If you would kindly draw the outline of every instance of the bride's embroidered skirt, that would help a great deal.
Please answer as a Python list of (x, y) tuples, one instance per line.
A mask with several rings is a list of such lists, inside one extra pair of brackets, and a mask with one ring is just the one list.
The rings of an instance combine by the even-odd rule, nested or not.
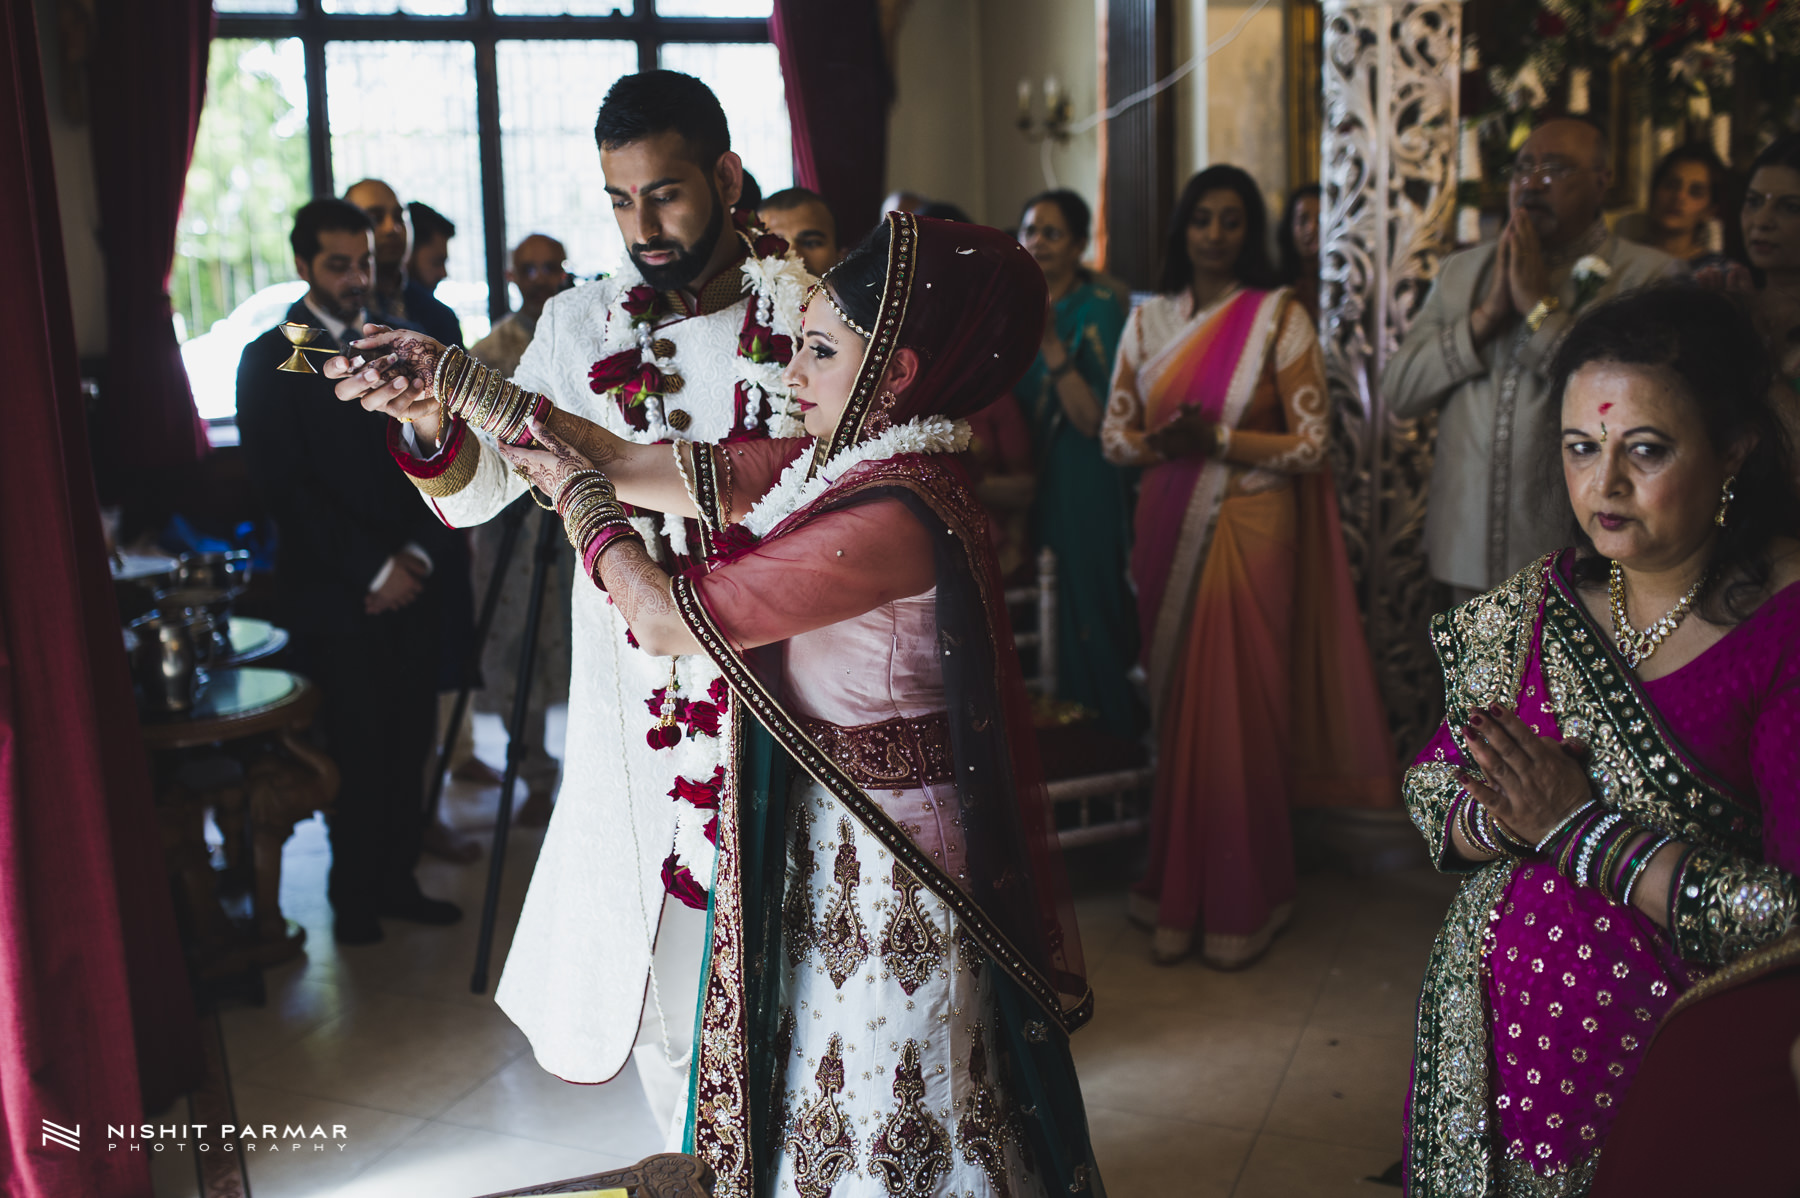
[[(958, 920), (817, 783), (803, 777), (795, 786), (788, 837), (778, 1051), (786, 1061), (782, 1144), (771, 1194), (829, 1198), (1028, 1198), (1045, 1193), (1031, 1166), (994, 1038), (993, 965), (961, 928)], [(950, 854), (953, 877), (957, 847), (940, 841), (939, 829), (953, 832), (933, 801), (933, 789), (946, 792), (946, 813), (955, 804), (951, 787), (877, 794), (885, 809), (924, 847)]]

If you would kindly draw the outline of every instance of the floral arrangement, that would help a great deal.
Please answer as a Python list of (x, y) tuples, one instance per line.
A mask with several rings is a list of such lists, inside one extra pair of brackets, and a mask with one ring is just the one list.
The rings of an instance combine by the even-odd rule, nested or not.
[[(1481, 166), (1467, 161), (1471, 145), (1465, 141), (1462, 203), (1473, 204), (1482, 196), (1481, 177), (1491, 178), (1530, 133), (1533, 112), (1554, 109), (1580, 114), (1608, 106), (1611, 79), (1620, 78), (1630, 113), (1650, 115), (1654, 126), (1691, 139), (1707, 139), (1729, 160), (1734, 139), (1741, 149), (1794, 125), (1800, 114), (1800, 4), (1792, 0), (1537, 0), (1533, 3), (1478, 0), (1465, 16), (1465, 56), (1461, 108), (1466, 128), (1478, 129)], [(1748, 125), (1733, 131), (1728, 111), (1749, 115)]]
[[(1625, 56), (1638, 76), (1639, 98), (1651, 102), (1659, 124), (1673, 123), (1702, 103), (1709, 115), (1711, 97), (1730, 89), (1741, 61), (1755, 58), (1771, 63), (1800, 54), (1800, 6), (1778, 0), (1541, 0), (1534, 6), (1518, 5), (1509, 19), (1505, 40), (1513, 45), (1483, 45), (1483, 55), (1490, 60), (1487, 83), (1506, 111), (1515, 113), (1543, 107), (1559, 84), (1571, 83), (1570, 109), (1585, 110), (1586, 80)], [(1576, 70), (1588, 73), (1580, 82), (1572, 74)]]

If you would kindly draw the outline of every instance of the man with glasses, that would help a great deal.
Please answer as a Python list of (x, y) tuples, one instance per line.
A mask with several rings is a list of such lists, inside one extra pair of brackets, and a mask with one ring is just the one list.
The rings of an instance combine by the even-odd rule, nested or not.
[(1602, 217), (1602, 200), (1612, 180), (1606, 136), (1582, 118), (1556, 118), (1544, 123), (1525, 141), (1509, 174), (1510, 217), (1498, 241), (1449, 256), (1405, 340), (1386, 366), (1380, 385), (1394, 415), (1413, 419), (1440, 410), (1425, 536), (1432, 576), (1450, 585), (1458, 602), (1489, 589), (1566, 539), (1554, 508), (1539, 501), (1537, 482), (1554, 419), (1548, 370), (1554, 348), (1580, 311), (1618, 293), (1645, 285), (1679, 267), (1659, 251), (1614, 237)]

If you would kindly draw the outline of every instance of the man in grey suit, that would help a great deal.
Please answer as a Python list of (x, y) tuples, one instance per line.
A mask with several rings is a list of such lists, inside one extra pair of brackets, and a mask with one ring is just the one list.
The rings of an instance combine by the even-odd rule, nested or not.
[(1545, 455), (1555, 452), (1557, 412), (1551, 409), (1548, 368), (1555, 348), (1581, 310), (1678, 270), (1671, 257), (1611, 235), (1602, 217), (1602, 199), (1611, 182), (1605, 134), (1587, 121), (1560, 117), (1538, 127), (1521, 148), (1510, 174), (1510, 218), (1498, 241), (1449, 256), (1441, 264), (1438, 279), (1401, 347), (1385, 368), (1381, 384), (1391, 412), (1410, 419), (1441, 408), (1425, 533), (1432, 576), (1450, 585), (1459, 601), (1491, 588), (1566, 540), (1562, 519), (1537, 486)]

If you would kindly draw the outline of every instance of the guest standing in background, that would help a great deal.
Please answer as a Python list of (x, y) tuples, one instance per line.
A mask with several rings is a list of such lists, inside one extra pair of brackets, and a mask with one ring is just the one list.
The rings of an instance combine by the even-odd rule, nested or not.
[(1294, 295), (1306, 308), (1317, 327), (1320, 315), (1320, 216), (1322, 189), (1318, 183), (1297, 187), (1290, 195), (1277, 234), (1281, 281), (1292, 289)]
[(1459, 602), (1496, 585), (1561, 542), (1561, 532), (1530, 486), (1537, 446), (1557, 416), (1549, 400), (1548, 360), (1575, 316), (1591, 304), (1679, 270), (1666, 254), (1612, 236), (1602, 218), (1602, 200), (1612, 178), (1605, 135), (1585, 119), (1557, 118), (1540, 125), (1523, 144), (1509, 174), (1511, 216), (1498, 242), (1449, 255), (1410, 330), (1383, 372), (1380, 385), (1396, 417), (1413, 418), (1440, 411), (1425, 530), (1431, 576), (1448, 585)]
[(408, 277), (406, 266), (413, 241), (408, 212), (389, 183), (368, 178), (351, 185), (343, 198), (366, 211), (375, 227), (376, 273), (369, 299), (369, 313), (371, 321), (418, 330), (446, 344), (463, 347), (460, 324), (451, 308), (436, 299), (422, 283)]
[[(1550, 396), (1557, 414), (1533, 449), (1569, 548), (1543, 555), (1494, 590), (1431, 621), (1448, 701), (1446, 719), (1406, 776), (1405, 801), (1439, 869), (1466, 877), (1447, 914), (1423, 982), (1407, 1122), (1406, 1191), (1417, 1198), (1461, 1198), (1469, 1193), (1582, 1197), (1614, 1151), (1610, 1135), (1644, 1058), (1670, 1029), (1663, 1020), (1696, 982), (1790, 933), (1800, 908), (1800, 587), (1800, 519), (1788, 446), (1768, 401), (1768, 356), (1732, 301), (1694, 287), (1661, 286), (1616, 299), (1578, 321), (1552, 359)], [(1663, 1156), (1618, 1159), (1619, 1194), (1793, 1194), (1794, 1146), (1746, 1144), (1716, 1116), (1747, 1097), (1721, 1086), (1760, 1072), (1725, 1059), (1711, 1069), (1690, 1060), (1694, 1078), (1651, 1118), (1696, 1133), (1634, 1146)], [(1774, 1160), (1786, 1180), (1776, 1188), (1748, 1184)], [(1791, 1078), (1779, 1094), (1769, 1106), (1795, 1104)]]
[(1079, 704), (1097, 714), (1104, 729), (1120, 737), (1136, 737), (1145, 725), (1142, 704), (1128, 676), (1138, 652), (1137, 615), (1129, 588), (1131, 521), (1129, 472), (1107, 461), (1098, 439), (1106, 390), (1125, 317), (1116, 293), (1081, 266), (1088, 243), (1091, 216), (1087, 204), (1074, 191), (1055, 190), (1038, 195), (1024, 204), (1019, 239), (1044, 272), (1050, 302), (1040, 352), (1013, 392), (1030, 426), (1037, 484), (1031, 514), (1032, 556), (1047, 546), (1057, 558), (1057, 698)]
[(1701, 143), (1690, 143), (1670, 151), (1657, 164), (1652, 173), (1648, 211), (1623, 217), (1616, 228), (1622, 237), (1662, 251), (1696, 271), (1715, 267), (1730, 268), (1732, 260), (1712, 247), (1711, 231), (1725, 209), (1729, 178), (1727, 168), (1711, 148)]
[(412, 245), (406, 268), (408, 278), (415, 281), (427, 292), (434, 296), (438, 286), (447, 276), (448, 241), (456, 235), (456, 226), (430, 206), (414, 200), (406, 205), (412, 232)]
[(1747, 255), (1755, 272), (1752, 305), (1758, 327), (1773, 357), (1779, 386), (1786, 389), (1778, 409), (1791, 433), (1800, 429), (1800, 314), (1800, 134), (1790, 134), (1769, 145), (1754, 161), (1740, 217)]
[[(330, 822), (332, 862), (328, 885), (337, 941), (357, 946), (381, 940), (383, 916), (447, 925), (462, 915), (456, 905), (421, 895), (413, 873), (420, 852), (422, 788), (434, 719), (434, 690), (441, 647), (442, 557), (458, 539), (413, 498), (411, 485), (395, 471), (386, 448), (386, 421), (334, 400), (332, 386), (318, 375), (277, 371), (292, 347), (272, 328), (245, 349), (237, 376), (238, 421), (251, 478), (273, 517), (280, 538), (276, 588), (297, 667), (321, 688), (320, 728), (343, 777)], [(361, 331), (372, 268), (371, 223), (360, 209), (343, 201), (322, 198), (299, 209), (291, 236), (297, 271), (309, 288), (284, 319), (326, 329), (324, 344), (342, 348)]]
[[(434, 297), (424, 284), (408, 277), (406, 268), (413, 242), (409, 213), (391, 186), (379, 180), (365, 179), (349, 187), (344, 198), (364, 211), (372, 222), (375, 238), (375, 274), (367, 299), (367, 320), (419, 331), (461, 347), (461, 326), (452, 310)], [(441, 624), (439, 635), (440, 657), (436, 672), (440, 726), (453, 711), (455, 693), (472, 680), (475, 620), (471, 552), (467, 537), (459, 533), (443, 540), (437, 566), (444, 599), (438, 607)], [(459, 863), (470, 863), (479, 857), (479, 844), (453, 830), (441, 817), (426, 822), (425, 847), (434, 854)], [(450, 764), (462, 777), (482, 781), (491, 773), (474, 755), (472, 731), (468, 725), (458, 729)]]
[(801, 187), (790, 187), (766, 197), (758, 209), (758, 216), (768, 230), (787, 241), (813, 275), (821, 277), (843, 257), (836, 220), (824, 198), (817, 193)]
[(1101, 437), (1109, 460), (1143, 468), (1132, 557), (1159, 750), (1148, 872), (1129, 899), (1133, 921), (1154, 928), (1153, 957), (1170, 964), (1198, 945), (1208, 965), (1241, 968), (1261, 954), (1289, 917), (1296, 884), (1288, 805), (1377, 807), (1397, 803), (1396, 767), (1350, 578), (1326, 455), (1328, 408), (1322, 355), (1311, 318), (1290, 291), (1273, 288), (1261, 191), (1243, 170), (1220, 164), (1190, 179), (1174, 209), (1157, 295), (1132, 312), (1123, 334)]
[[(547, 580), (526, 722), (520, 774), (528, 793), (515, 818), (522, 826), (539, 827), (548, 824), (560, 766), (546, 748), (546, 720), (549, 707), (567, 701), (571, 671), (569, 581), (573, 576), (573, 554), (559, 541), (555, 571)], [(472, 346), (471, 355), (510, 378), (532, 340), (545, 304), (569, 285), (564, 246), (545, 234), (530, 234), (515, 247), (507, 277), (521, 291), (522, 307), (495, 323), (488, 336)], [(516, 544), (481, 658), (482, 685), (475, 707), (511, 719), (534, 566), (531, 535), (535, 525), (528, 524)], [(484, 595), (496, 565), (502, 529), (491, 521), (471, 528), (475, 589)]]
[(971, 430), (970, 444), (962, 457), (975, 486), (975, 494), (987, 513), (991, 539), (1003, 581), (1009, 584), (1029, 584), (1035, 577), (1030, 531), (1030, 515), (1036, 488), (1030, 431), (1016, 398), (1010, 391), (968, 418)]
[(567, 287), (570, 281), (565, 265), (567, 251), (559, 241), (546, 235), (535, 233), (524, 238), (513, 250), (506, 280), (519, 289), (522, 301), (520, 309), (497, 320), (488, 334), (469, 350), (474, 357), (510, 378), (531, 341), (546, 302)]

